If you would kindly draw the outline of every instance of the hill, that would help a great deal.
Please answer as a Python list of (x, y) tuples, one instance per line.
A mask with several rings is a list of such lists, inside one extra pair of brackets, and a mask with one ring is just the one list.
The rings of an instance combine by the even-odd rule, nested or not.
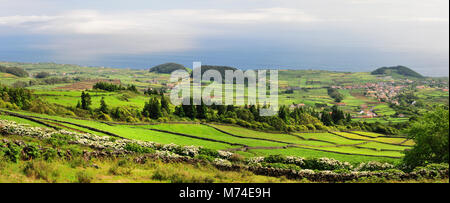
[(26, 71), (21, 68), (16, 67), (12, 67), (0, 66), (0, 72), (7, 73), (20, 77), (28, 77), (29, 75)]
[[(203, 75), (206, 71), (211, 70), (215, 70), (219, 71), (223, 79), (225, 78), (225, 71), (228, 70), (237, 70), (236, 68), (227, 66), (220, 66), (206, 65), (202, 65), (201, 70), (201, 74)], [(192, 75), (194, 73), (191, 73), (191, 77)]]
[(187, 68), (180, 64), (174, 63), (167, 63), (159, 65), (158, 65), (150, 69), (150, 72), (162, 73), (169, 74), (173, 72), (173, 71), (180, 70), (186, 70), (187, 72)]
[(392, 67), (383, 67), (379, 68), (372, 72), (370, 73), (373, 75), (391, 75), (395, 74), (395, 73), (399, 75), (412, 77), (419, 78), (423, 78), (424, 76), (407, 67), (403, 66), (396, 66)]

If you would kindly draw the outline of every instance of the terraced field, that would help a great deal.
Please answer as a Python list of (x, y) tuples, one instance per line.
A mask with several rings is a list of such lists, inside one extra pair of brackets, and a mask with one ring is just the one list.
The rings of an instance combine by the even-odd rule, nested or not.
[(371, 141), (380, 143), (385, 144), (395, 145), (408, 146), (413, 146), (414, 144), (414, 142), (405, 138), (389, 137), (382, 137), (381, 135), (375, 138), (350, 132), (333, 132), (333, 134), (340, 136), (344, 138), (355, 140)]
[(23, 112), (10, 112), (9, 116), (3, 113), (0, 118), (39, 127), (45, 126), (34, 121), (41, 122), (48, 126), (74, 131), (96, 134), (102, 136), (106, 135), (145, 141), (151, 141), (164, 144), (172, 143), (182, 145), (191, 145), (202, 146), (207, 148), (233, 151), (247, 157), (275, 154), (293, 155), (304, 157), (324, 157), (335, 158), (342, 161), (357, 162), (375, 160), (379, 161), (398, 162), (403, 155), (402, 151), (409, 149), (414, 143), (403, 138), (384, 137), (384, 135), (362, 132), (298, 133), (289, 134), (262, 132), (235, 126), (214, 124), (182, 123), (141, 124), (131, 125), (77, 119), (64, 117), (45, 115)]

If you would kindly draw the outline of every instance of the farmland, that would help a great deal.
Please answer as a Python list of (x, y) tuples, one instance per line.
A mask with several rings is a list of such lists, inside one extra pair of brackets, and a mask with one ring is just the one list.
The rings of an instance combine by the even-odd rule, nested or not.
[[(233, 154), (233, 158), (229, 157), (225, 160), (240, 164), (266, 157), (298, 157), (309, 160), (331, 159), (339, 163), (348, 163), (354, 168), (363, 163), (384, 163), (400, 166), (405, 153), (413, 148), (415, 143), (399, 130), (408, 126), (408, 122), (413, 118), (412, 114), (403, 115), (403, 112), (426, 112), (432, 105), (421, 105), (434, 99), (436, 104), (448, 104), (448, 94), (445, 90), (445, 81), (429, 88), (417, 89), (414, 94), (415, 98), (420, 105), (414, 106), (409, 100), (400, 107), (394, 106), (395, 102), (401, 102), (404, 94), (423, 82), (397, 76), (395, 78), (376, 76), (369, 73), (360, 73), (308, 70), (280, 70), (279, 75), (279, 104), (287, 109), (287, 117), (283, 120), (280, 115), (267, 119), (259, 118), (249, 106), (229, 105), (222, 109), (209, 107), (204, 110), (197, 107), (196, 115), (192, 117), (185, 114), (179, 114), (180, 110), (188, 112), (186, 106), (167, 105), (165, 109), (161, 109), (157, 117), (152, 117), (149, 107), (155, 101), (162, 106), (162, 100), (170, 94), (168, 87), (175, 85), (169, 82), (170, 75), (142, 70), (116, 69), (101, 67), (83, 67), (75, 65), (0, 63), (4, 65), (18, 66), (30, 73), (31, 77), (18, 77), (8, 74), (0, 74), (0, 83), (8, 87), (23, 88), (30, 91), (30, 103), (20, 102), (15, 106), (6, 102), (0, 103), (0, 120), (13, 122), (31, 127), (46, 128), (103, 137), (107, 139), (129, 142), (151, 142), (159, 145), (178, 146), (189, 149), (193, 147)], [(122, 89), (116, 90), (92, 89), (98, 82), (126, 87), (135, 86), (136, 90)], [(299, 163), (295, 166), (290, 163), (268, 163), (262, 166), (276, 167), (299, 170)], [(342, 113), (345, 117), (326, 123), (323, 117), (328, 114), (332, 115)], [(217, 157), (211, 158), (215, 153), (209, 152), (201, 156), (189, 157), (214, 162)], [(41, 79), (33, 77), (38, 73), (49, 72), (49, 78)], [(87, 103), (83, 95), (89, 94), (88, 108), (81, 107)], [(249, 98), (235, 98), (234, 102), (241, 101), (247, 102)], [(155, 150), (130, 148), (138, 152)], [(330, 90), (342, 97), (337, 100), (335, 95), (331, 95)], [(252, 177), (266, 181), (277, 181), (277, 179), (268, 180), (260, 177)], [(247, 89), (244, 85), (244, 96), (249, 95)], [(109, 165), (114, 163), (103, 162), (98, 165)], [(235, 90), (239, 85), (232, 85)], [(202, 111), (205, 115), (199, 116)]]
[[(339, 136), (329, 133), (299, 133), (293, 134), (271, 133), (266, 133), (235, 126), (213, 124), (215, 125), (191, 124), (168, 124), (130, 125), (109, 124), (102, 122), (83, 120), (58, 116), (40, 115), (24, 112), (19, 113), (21, 114), (31, 116), (36, 119), (51, 125), (57, 127), (100, 135), (105, 135), (101, 131), (106, 131), (127, 139), (133, 139), (145, 141), (153, 141), (158, 143), (167, 144), (192, 145), (223, 150), (239, 149), (237, 152), (247, 157), (268, 155), (273, 154), (288, 154), (307, 157), (314, 157), (325, 156), (355, 163), (368, 160), (374, 160), (396, 162), (403, 156), (401, 151), (409, 148), (408, 144), (397, 145), (406, 140), (403, 138), (370, 138), (351, 133), (338, 132)], [(17, 121), (26, 121), (26, 123), (39, 126), (30, 121), (12, 116), (2, 115), (2, 119)], [(369, 134), (373, 136), (383, 136), (375, 133)], [(88, 129), (87, 127), (95, 129), (96, 130)]]

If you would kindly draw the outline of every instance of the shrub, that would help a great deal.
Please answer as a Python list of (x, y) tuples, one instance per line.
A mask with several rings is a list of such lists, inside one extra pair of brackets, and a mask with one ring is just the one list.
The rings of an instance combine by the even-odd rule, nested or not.
[(144, 147), (138, 144), (134, 143), (127, 143), (124, 148), (125, 150), (139, 153), (155, 153), (155, 150), (148, 147)]
[(20, 154), (22, 150), (23, 149), (19, 146), (13, 143), (9, 143), (8, 146), (9, 147), (5, 149), (5, 156), (9, 158), (9, 160), (15, 163), (17, 163), (20, 158)]
[(52, 148), (49, 148), (45, 150), (42, 154), (43, 159), (47, 161), (51, 161), (52, 160), (58, 156), (58, 154), (57, 150), (56, 150)]
[(393, 169), (394, 167), (394, 165), (387, 163), (382, 163), (374, 161), (371, 161), (367, 163), (362, 163), (354, 170), (361, 171), (375, 171), (382, 170)]
[(199, 155), (204, 155), (212, 157), (219, 157), (219, 153), (218, 151), (206, 148), (200, 148), (199, 151)]
[(270, 155), (264, 159), (265, 162), (270, 163), (284, 163), (286, 161), (286, 157), (282, 155)]
[(52, 165), (43, 161), (29, 161), (31, 162), (27, 162), (23, 170), (23, 171), (28, 177), (32, 177), (45, 180), (48, 182), (56, 182), (60, 174), (58, 170)]
[(116, 175), (131, 175), (133, 169), (128, 167), (123, 167), (118, 164), (114, 164), (116, 165), (111, 166), (108, 171), (109, 174)]
[(40, 155), (40, 150), (39, 146), (35, 143), (29, 143), (25, 148), (24, 146), (23, 151), (26, 159), (35, 159), (39, 157)]
[(76, 173), (76, 178), (78, 183), (91, 183), (94, 178), (93, 175), (85, 171), (80, 171)]

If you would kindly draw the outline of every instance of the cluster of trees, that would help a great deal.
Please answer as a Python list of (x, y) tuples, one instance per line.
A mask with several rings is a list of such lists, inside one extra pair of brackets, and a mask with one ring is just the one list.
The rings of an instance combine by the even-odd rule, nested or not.
[(325, 109), (321, 114), (321, 119), (322, 123), (328, 126), (339, 125), (343, 125), (346, 123), (350, 123), (352, 120), (351, 116), (349, 113), (345, 113), (341, 110), (335, 105), (330, 109)]
[(24, 69), (16, 67), (8, 67), (0, 65), (0, 72), (7, 73), (20, 77), (27, 77), (29, 76), (28, 71), (27, 73)]
[(449, 163), (449, 110), (447, 105), (442, 107), (438, 107), (431, 111), (426, 113), (418, 119), (412, 123), (410, 128), (404, 131), (416, 143), (412, 149), (406, 152), (403, 162), (409, 167), (413, 168), (431, 163)]
[(50, 76), (50, 73), (46, 72), (40, 72), (36, 74), (35, 77), (36, 78), (46, 78)]
[(25, 109), (29, 108), (32, 102), (33, 98), (32, 92), (29, 90), (22, 88), (14, 88), (1, 85), (0, 88), (0, 97), (3, 102), (12, 104), (16, 106), (21, 109)]
[(81, 101), (78, 101), (76, 108), (78, 108), (86, 110), (90, 110), (90, 107), (92, 103), (91, 97), (89, 93), (85, 93), (84, 90), (81, 95)]
[(149, 88), (145, 90), (144, 89), (144, 94), (147, 95), (161, 95), (167, 92), (168, 91), (164, 88), (157, 89), (155, 88)]
[(159, 97), (152, 97), (148, 103), (146, 101), (144, 108), (142, 112), (143, 117), (148, 117), (152, 119), (158, 119), (164, 116), (168, 116), (170, 114), (169, 99), (163, 95), (162, 94), (160, 99), (157, 98)]
[(129, 85), (126, 87), (125, 87), (120, 84), (119, 85), (111, 83), (103, 82), (97, 82), (93, 87), (93, 89), (97, 89), (104, 90), (110, 92), (114, 92), (119, 91), (126, 90), (130, 91), (135, 92), (137, 93), (138, 91), (135, 85)]
[(337, 89), (333, 88), (328, 88), (328, 95), (336, 101), (334, 102), (340, 102), (344, 99), (344, 95), (340, 93), (339, 92)]

